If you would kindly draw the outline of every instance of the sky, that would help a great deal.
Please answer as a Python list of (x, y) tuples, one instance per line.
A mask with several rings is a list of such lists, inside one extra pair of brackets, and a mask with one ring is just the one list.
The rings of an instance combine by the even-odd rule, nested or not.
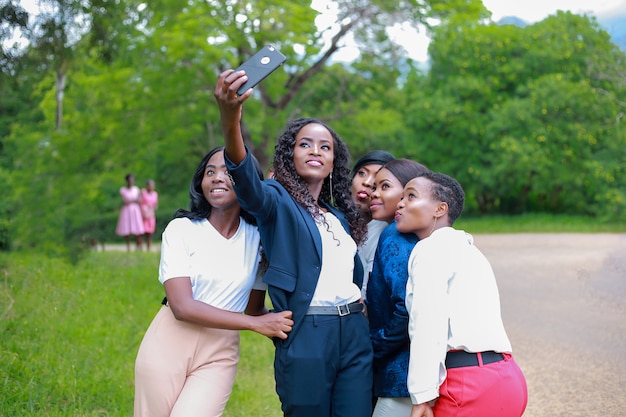
[(599, 18), (615, 13), (626, 14), (626, 0), (527, 0), (523, 1), (515, 0), (483, 0), (484, 6), (492, 12), (492, 20), (497, 21), (506, 16), (516, 16), (530, 23), (532, 23), (542, 20), (549, 15), (553, 14), (558, 10), (570, 11), (577, 14), (592, 14)]
[[(513, 16), (520, 18), (528, 23), (534, 23), (540, 21), (559, 10), (568, 11), (578, 14), (586, 14), (593, 15), (600, 20), (616, 15), (626, 16), (626, 0), (483, 0), (483, 4), (492, 14), (492, 20), (496, 22), (504, 17)], [(419, 34), (409, 24), (395, 26), (390, 32), (395, 41), (406, 48), (410, 57), (421, 62), (426, 62), (429, 39), (422, 30)], [(358, 51), (355, 46), (350, 47), (350, 40), (347, 40), (345, 48), (336, 54), (335, 60), (350, 62), (358, 56)], [(313, 0), (313, 5), (318, 4), (321, 8), (328, 0)]]
[[(497, 22), (503, 17), (514, 16), (522, 19), (528, 23), (540, 21), (559, 10), (569, 11), (573, 13), (594, 15), (599, 21), (615, 15), (626, 16), (626, 0), (483, 0), (483, 4), (492, 14), (492, 20)], [(427, 62), (427, 51), (429, 40), (423, 30), (418, 32), (408, 24), (399, 24), (390, 30), (390, 36), (399, 44), (405, 47), (410, 57), (421, 62)], [(334, 16), (332, 8), (332, 0), (312, 0), (312, 7), (320, 11), (326, 11), (319, 19), (318, 25), (322, 26), (334, 21)], [(333, 60), (338, 61), (350, 62), (358, 56), (358, 50), (351, 39), (347, 39), (345, 47), (337, 52)], [(20, 4), (30, 12), (36, 12), (38, 0), (22, 0)]]

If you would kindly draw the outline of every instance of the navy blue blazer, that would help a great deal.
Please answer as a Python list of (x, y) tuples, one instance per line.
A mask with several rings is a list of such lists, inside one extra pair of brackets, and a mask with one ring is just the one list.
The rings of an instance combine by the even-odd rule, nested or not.
[[(275, 311), (292, 310), (294, 325), (283, 345), (287, 346), (298, 331), (315, 291), (321, 268), (322, 244), (320, 234), (313, 218), (277, 181), (269, 179), (262, 181), (259, 177), (248, 150), (246, 157), (239, 165), (234, 164), (225, 154), (226, 167), (229, 172), (240, 206), (256, 218), (264, 252), (269, 262), (269, 267), (262, 280), (268, 285), (268, 292)], [(358, 287), (362, 287), (363, 269), (359, 256), (355, 253), (354, 262), (353, 280)], [(330, 205), (320, 202), (339, 219), (345, 230), (349, 233), (349, 225), (343, 213)]]

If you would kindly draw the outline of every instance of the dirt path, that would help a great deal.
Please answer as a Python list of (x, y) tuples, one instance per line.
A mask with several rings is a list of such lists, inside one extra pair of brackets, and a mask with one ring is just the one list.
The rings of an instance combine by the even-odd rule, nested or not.
[(626, 234), (517, 234), (513, 235), (476, 235), (475, 241), (492, 263), (500, 289), (504, 322), (512, 342), (515, 356), (527, 378), (529, 390), (529, 403), (524, 417), (571, 417), (582, 416), (625, 417), (626, 411)]
[[(127, 251), (127, 247), (125, 243), (105, 243), (103, 244), (98, 244), (95, 250), (100, 251)], [(161, 241), (158, 242), (153, 242), (150, 249), (150, 252), (160, 252)], [(130, 251), (133, 252), (137, 250), (135, 244), (131, 244)], [(142, 251), (146, 251), (145, 243), (142, 247)]]
[[(475, 235), (475, 242), (492, 263), (499, 284), (504, 322), (513, 346), (515, 358), (526, 375), (529, 391), (529, 403), (524, 417), (626, 417), (626, 234), (506, 234), (502, 235)], [(125, 250), (125, 245), (106, 245), (105, 250), (118, 249)], [(159, 251), (159, 243), (153, 245), (153, 250)]]

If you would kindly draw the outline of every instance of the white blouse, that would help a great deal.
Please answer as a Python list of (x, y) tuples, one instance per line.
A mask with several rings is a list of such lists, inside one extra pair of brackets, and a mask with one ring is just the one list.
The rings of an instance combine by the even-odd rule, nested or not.
[(342, 226), (339, 219), (330, 212), (323, 213), (327, 224), (316, 222), (322, 239), (322, 264), (319, 278), (310, 306), (334, 306), (346, 304), (359, 300), (361, 296), (360, 288), (353, 282), (354, 258), (357, 248), (355, 242)]
[(409, 262), (409, 275), (406, 294), (406, 306), (409, 313), (409, 335), (411, 339), (408, 384), (409, 393), (414, 404), (427, 402), (438, 397), (439, 389), (446, 377), (445, 358), (448, 350), (464, 350), (470, 352), (494, 351), (511, 353), (511, 346), (501, 318), (499, 292), (491, 265), (479, 249), (474, 246), (472, 236), (463, 231), (446, 227), (434, 231), (431, 236), (418, 242), (412, 252)]

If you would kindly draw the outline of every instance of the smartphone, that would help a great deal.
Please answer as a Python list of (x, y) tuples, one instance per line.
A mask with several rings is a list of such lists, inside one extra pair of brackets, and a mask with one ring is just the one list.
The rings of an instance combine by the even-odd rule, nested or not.
[(244, 94), (249, 88), (253, 88), (274, 71), (283, 64), (286, 58), (281, 52), (271, 45), (267, 45), (257, 52), (249, 59), (236, 69), (236, 71), (245, 70), (248, 80), (238, 89), (237, 94), (240, 95)]

